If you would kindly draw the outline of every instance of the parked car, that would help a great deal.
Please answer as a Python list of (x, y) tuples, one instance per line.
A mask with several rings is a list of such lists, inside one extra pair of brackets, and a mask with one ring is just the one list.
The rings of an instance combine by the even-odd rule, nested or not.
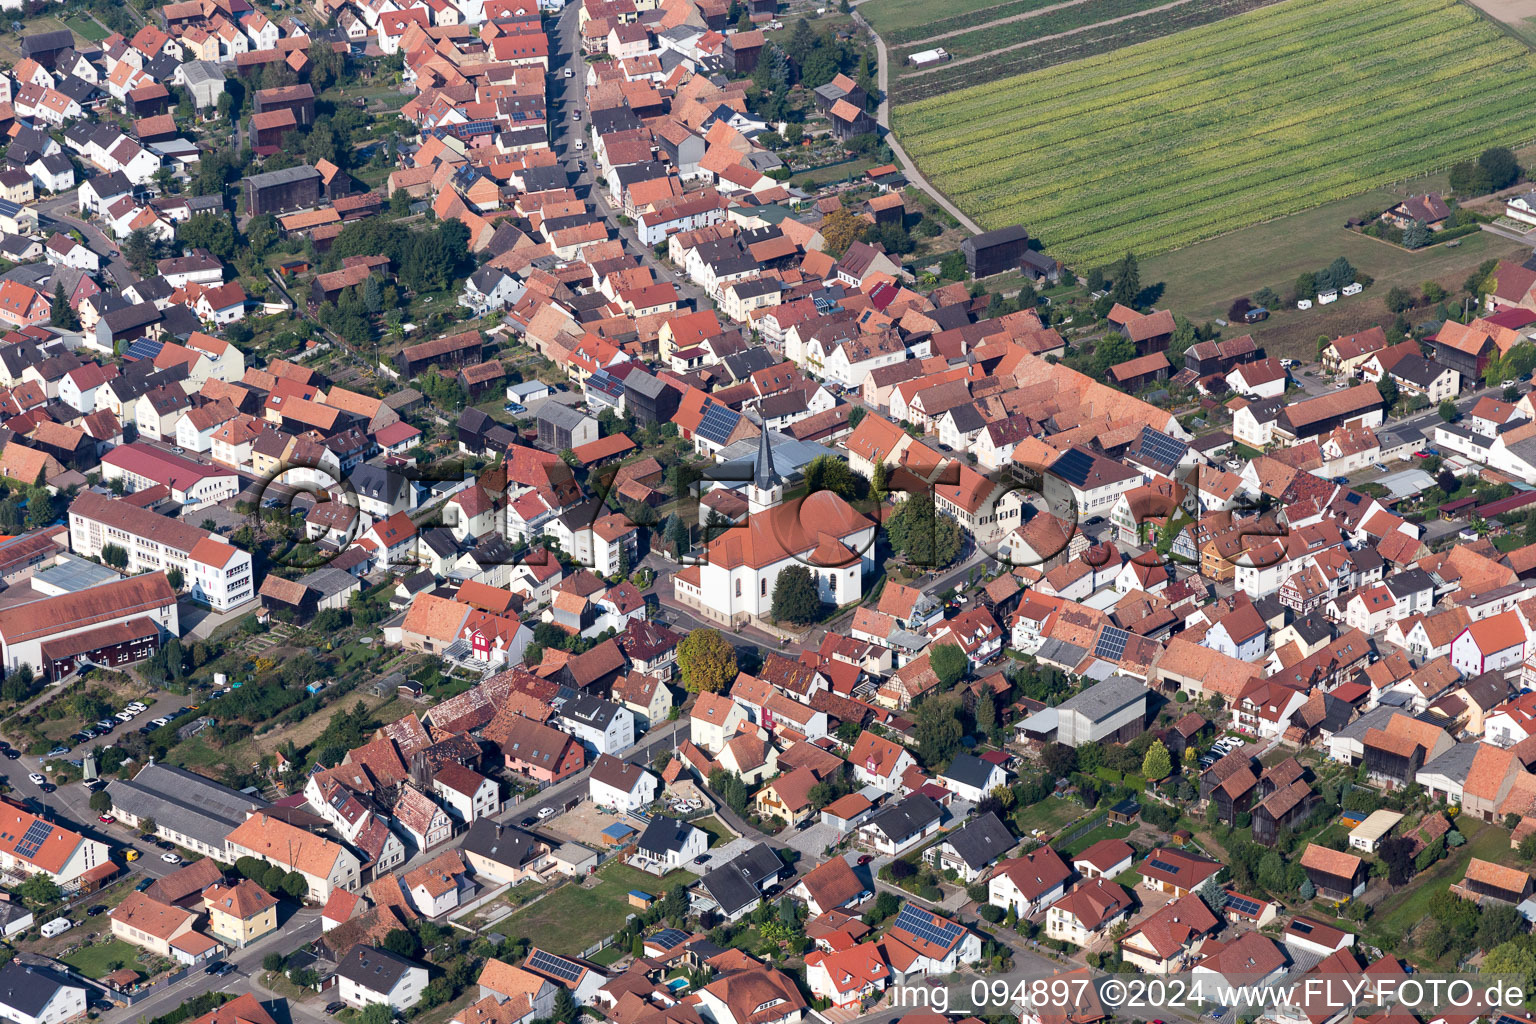
[(180, 864), (181, 858), (176, 853), (163, 853), (161, 859), (165, 862), (171, 864)]
[(547, 819), (555, 814), (555, 809), (551, 807), (544, 807), (539, 810), (537, 816), (540, 820)]
[(87, 917), (93, 917), (98, 916), (106, 912), (109, 909), (104, 905), (97, 905), (90, 907), (87, 911)]
[(151, 721), (151, 725), (155, 727), (162, 727), (170, 724), (170, 718), (162, 716)]
[(71, 748), (69, 745), (62, 744), (49, 751), (45, 756), (50, 758), (57, 757), (61, 757), (70, 752)]
[(115, 823), (117, 819), (113, 816), (109, 814), (103, 814), (98, 816), (98, 820), (100, 823), (109, 825)]
[(227, 961), (220, 961), (208, 966), (205, 971), (206, 974), (217, 977), (221, 977), (235, 971), (235, 965)]
[(693, 863), (697, 865), (702, 865), (708, 863), (710, 857), (706, 854), (695, 857)]
[(41, 773), (33, 772), (28, 774), (28, 780), (35, 785), (41, 785), (46, 782), (46, 778)]
[(335, 1001), (325, 1005), (324, 1012), (328, 1015), (334, 1015), (346, 1008), (346, 1003), (341, 1001)]

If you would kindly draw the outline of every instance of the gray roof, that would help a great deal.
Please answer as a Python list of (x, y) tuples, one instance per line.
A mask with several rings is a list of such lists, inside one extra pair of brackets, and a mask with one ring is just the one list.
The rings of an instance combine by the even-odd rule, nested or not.
[(980, 869), (1004, 854), (1015, 845), (1016, 840), (995, 813), (989, 811), (948, 836), (945, 841), (972, 870)]
[(360, 589), (361, 585), (357, 578), (342, 570), (326, 566), (318, 569), (300, 578), (298, 582), (324, 597), (328, 597), (355, 589)]
[(219, 65), (209, 61), (195, 60), (183, 64), (182, 71), (188, 85), (212, 81), (225, 81), (225, 76), (222, 69)]
[(533, 836), (519, 829), (500, 824), (488, 818), (477, 818), (463, 836), (461, 847), (465, 852), (477, 855), (497, 864), (512, 867), (519, 867), (535, 859), (539, 852), (539, 843)]
[(558, 427), (570, 430), (576, 430), (585, 421), (592, 418), (585, 413), (556, 401), (551, 400), (545, 402), (536, 413), (536, 420), (549, 422)]
[(670, 852), (679, 852), (683, 849), (690, 834), (695, 831), (694, 827), (679, 820), (662, 815), (656, 815), (649, 823), (637, 842), (638, 848), (652, 854), (664, 854)]
[(1405, 598), (1415, 593), (1434, 589), (1434, 581), (1423, 569), (1414, 568), (1398, 571), (1382, 581), (1395, 598)]
[(294, 182), (321, 178), (320, 172), (310, 165), (302, 164), (293, 167), (247, 176), (246, 182), (258, 188), (270, 187)]
[(348, 954), (337, 967), (337, 974), (372, 992), (389, 993), (397, 986), (402, 978), (413, 969), (424, 969), (412, 961), (385, 950), (358, 943)]
[(1074, 696), (1056, 707), (1058, 714), (1067, 711), (1072, 711), (1096, 722), (1104, 720), (1134, 701), (1148, 697), (1151, 691), (1137, 679), (1126, 675), (1116, 674)]
[(878, 829), (894, 843), (900, 843), (940, 820), (943, 812), (937, 803), (924, 794), (912, 794), (901, 801), (883, 810), (870, 820), (869, 825)]
[(759, 843), (746, 850), (725, 864), (703, 875), (702, 884), (713, 899), (728, 916), (734, 916), (760, 899), (762, 885), (776, 879), (783, 866), (777, 855), (765, 844)]
[(114, 780), (106, 789), (114, 807), (139, 818), (148, 817), (172, 831), (189, 836), (214, 848), (222, 848), (226, 835), (246, 820), (248, 813), (269, 806), (265, 799), (235, 791), (198, 774), (166, 764), (144, 766), (132, 780)]
[(61, 989), (69, 987), (84, 989), (84, 985), (72, 985), (63, 975), (38, 967), (28, 967), (9, 961), (0, 970), (0, 1012), (13, 1019), (22, 1016), (34, 1018), (42, 1016), (43, 1011)]
[(955, 757), (948, 768), (941, 773), (941, 778), (953, 780), (976, 789), (986, 784), (996, 766), (969, 753), (961, 753)]
[(368, 463), (361, 463), (350, 470), (349, 479), (357, 495), (392, 504), (398, 499), (408, 484), (407, 480), (402, 476)]
[(620, 709), (619, 705), (601, 698), (588, 695), (580, 695), (567, 701), (558, 712), (561, 717), (592, 728), (605, 730)]
[(1440, 775), (1454, 782), (1465, 782), (1480, 743), (1471, 742), (1456, 744), (1421, 768), (1419, 773)]
[(67, 554), (60, 556), (65, 560), (33, 575), (34, 584), (40, 583), (68, 593), (75, 593), (104, 583), (122, 580), (122, 575), (110, 568), (80, 557)]

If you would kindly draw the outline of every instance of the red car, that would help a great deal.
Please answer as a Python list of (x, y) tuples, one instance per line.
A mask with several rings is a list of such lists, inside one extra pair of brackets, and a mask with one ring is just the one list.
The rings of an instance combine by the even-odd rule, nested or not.
[(99, 816), (98, 817), (98, 822), (105, 824), (112, 824), (116, 822), (115, 816), (104, 814)]
[(872, 859), (872, 855), (865, 854), (860, 856), (858, 859), (858, 863), (860, 866), (868, 864)]

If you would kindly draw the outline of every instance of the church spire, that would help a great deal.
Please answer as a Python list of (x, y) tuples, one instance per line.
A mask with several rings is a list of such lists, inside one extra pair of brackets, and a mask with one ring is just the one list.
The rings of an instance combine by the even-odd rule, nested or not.
[(783, 483), (775, 470), (771, 453), (767, 426), (765, 422), (760, 429), (758, 449), (755, 460), (753, 483), (759, 490), (767, 491)]

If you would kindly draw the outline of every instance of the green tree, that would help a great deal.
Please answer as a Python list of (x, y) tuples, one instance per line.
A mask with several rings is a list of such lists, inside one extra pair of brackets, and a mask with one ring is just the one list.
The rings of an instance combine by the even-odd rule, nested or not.
[(911, 712), (914, 722), (914, 735), (918, 741), (919, 755), (926, 766), (934, 768), (947, 763), (959, 749), (964, 733), (959, 717), (960, 699), (958, 694), (932, 695), (915, 706)]
[(397, 928), (389, 931), (385, 936), (383, 943), (383, 948), (397, 955), (410, 959), (416, 958), (421, 953), (421, 944), (417, 935), (413, 932), (406, 929)]
[(1388, 290), (1384, 300), (1387, 307), (1392, 313), (1402, 313), (1414, 307), (1414, 299), (1412, 293), (1409, 289), (1399, 286), (1394, 286)]
[(1396, 381), (1390, 376), (1383, 376), (1376, 384), (1385, 404), (1385, 408), (1389, 411), (1397, 404), (1400, 394)]
[(128, 561), (128, 556), (125, 549), (117, 545), (107, 544), (102, 549), (101, 556), (104, 563), (120, 570), (125, 569)]
[(91, 795), (89, 802), (89, 808), (99, 814), (106, 814), (110, 809), (112, 805), (112, 800), (109, 794), (104, 790), (99, 790)]
[(167, 579), (173, 591), (179, 593), (183, 589), (184, 583), (184, 574), (177, 568), (174, 567), (166, 573)]
[(1141, 767), (1141, 774), (1149, 781), (1159, 780), (1168, 777), (1172, 772), (1172, 761), (1168, 750), (1161, 740), (1153, 740), (1147, 749)]
[(1465, 161), (1453, 165), (1449, 172), (1449, 183), (1451, 190), (1459, 196), (1465, 198), (1483, 195), (1493, 190), (1491, 180), (1486, 170), (1476, 161)]
[(1444, 422), (1449, 423), (1453, 422), (1458, 418), (1459, 413), (1454, 401), (1447, 399), (1441, 402), (1438, 407), (1438, 413), (1440, 417)]
[(18, 888), (18, 893), (24, 901), (35, 908), (49, 905), (58, 902), (62, 897), (62, 892), (57, 884), (47, 876), (42, 874), (35, 874), (25, 880)]
[(686, 689), (690, 692), (720, 692), (738, 675), (735, 648), (716, 630), (709, 627), (691, 631), (678, 645), (677, 663), (683, 674)]
[(976, 698), (975, 721), (977, 733), (983, 737), (992, 737), (997, 728), (996, 707), (992, 691), (989, 686), (983, 686), (977, 694)]
[(1493, 147), (1481, 152), (1477, 162), (1479, 167), (1487, 176), (1490, 189), (1495, 190), (1506, 188), (1518, 180), (1521, 170), (1514, 153), (1509, 149), (1502, 147)]
[(551, 1020), (563, 1024), (572, 1024), (579, 1020), (579, 1010), (568, 988), (561, 986), (556, 989), (551, 1016)]
[(394, 1017), (394, 1011), (389, 1003), (374, 1003), (365, 1007), (357, 1017), (357, 1024), (392, 1024)]
[(893, 548), (913, 564), (927, 568), (940, 568), (953, 562), (961, 549), (961, 539), (958, 527), (954, 520), (937, 512), (931, 494), (919, 492), (898, 503), (887, 524), (887, 533)]
[(309, 888), (307, 880), (301, 872), (295, 870), (286, 873), (280, 886), (280, 891), (294, 900), (301, 900), (307, 895)]
[(1430, 241), (1430, 233), (1426, 224), (1421, 220), (1415, 220), (1403, 231), (1402, 242), (1403, 246), (1409, 249), (1414, 250), (1424, 247)]
[(56, 283), (51, 303), (50, 318), (50, 325), (72, 331), (79, 330), (81, 325), (78, 315), (69, 304), (67, 295), (64, 290), (62, 279)]
[(1311, 272), (1304, 272), (1297, 277), (1294, 287), (1298, 299), (1314, 299), (1318, 290), (1316, 275)]
[(771, 614), (775, 620), (802, 624), (814, 621), (821, 614), (822, 604), (813, 575), (806, 566), (795, 564), (781, 571), (775, 582), (772, 599)]
[(177, 229), (177, 241), (187, 248), (202, 248), (224, 261), (233, 260), (240, 246), (238, 236), (228, 213), (224, 212), (196, 214), (180, 224)]
[(1528, 993), (1536, 981), (1536, 955), (1528, 941), (1514, 939), (1500, 944), (1488, 951), (1480, 967), (1480, 972), (1489, 975), (1505, 974), (1514, 976)]
[(857, 497), (860, 479), (850, 468), (846, 460), (833, 455), (825, 455), (812, 460), (805, 468), (806, 495), (824, 490), (831, 491), (846, 499), (851, 499)]
[(1114, 271), (1114, 284), (1110, 294), (1114, 302), (1130, 307), (1135, 307), (1141, 288), (1138, 262), (1134, 254), (1127, 252)]
[(929, 654), (930, 667), (938, 678), (940, 690), (949, 690), (964, 676), (968, 666), (968, 659), (964, 651), (958, 645), (951, 643), (942, 643), (931, 648)]
[(286, 965), (286, 958), (281, 952), (273, 952), (265, 955), (262, 962), (264, 971), (273, 972), (278, 972), (283, 970)]
[(1125, 362), (1135, 357), (1136, 351), (1134, 343), (1125, 336), (1112, 332), (1096, 343), (1092, 358), (1090, 375), (1101, 379), (1106, 376), (1110, 368)]

